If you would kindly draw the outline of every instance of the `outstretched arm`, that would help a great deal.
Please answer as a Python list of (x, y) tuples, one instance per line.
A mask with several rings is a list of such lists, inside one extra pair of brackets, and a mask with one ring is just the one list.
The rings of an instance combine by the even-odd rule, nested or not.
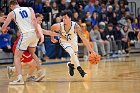
[[(60, 30), (60, 24), (58, 23), (51, 26), (51, 31), (52, 31), (55, 32), (53, 31), (59, 32)], [(54, 36), (51, 36), (51, 41), (54, 43), (58, 42), (58, 40), (54, 39)]]
[(79, 36), (88, 50), (91, 54), (92, 53), (94, 52), (91, 46), (90, 47), (90, 42), (85, 38), (79, 25), (77, 23), (76, 26), (76, 30)]
[(55, 32), (53, 32), (49, 30), (42, 29), (44, 35), (55, 36), (61, 36)]

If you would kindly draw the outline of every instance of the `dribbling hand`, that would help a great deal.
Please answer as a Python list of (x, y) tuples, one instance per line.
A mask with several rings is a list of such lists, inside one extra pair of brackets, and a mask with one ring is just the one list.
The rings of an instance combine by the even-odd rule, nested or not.
[(53, 43), (57, 43), (59, 41), (55, 39), (51, 39), (51, 40)]

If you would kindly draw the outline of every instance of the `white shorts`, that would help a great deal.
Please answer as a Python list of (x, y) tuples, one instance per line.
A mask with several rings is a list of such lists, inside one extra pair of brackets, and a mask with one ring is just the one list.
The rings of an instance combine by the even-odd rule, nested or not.
[(68, 53), (67, 48), (72, 48), (75, 53), (79, 52), (78, 51), (78, 44), (75, 40), (75, 43), (74, 41), (72, 42), (66, 41), (62, 41), (60, 40), (59, 42), (62, 47), (63, 47)]
[(27, 50), (28, 47), (36, 47), (39, 40), (39, 39), (36, 34), (35, 32), (29, 32), (27, 33), (21, 33), (21, 35), (16, 48), (20, 50), (24, 50), (22, 51)]

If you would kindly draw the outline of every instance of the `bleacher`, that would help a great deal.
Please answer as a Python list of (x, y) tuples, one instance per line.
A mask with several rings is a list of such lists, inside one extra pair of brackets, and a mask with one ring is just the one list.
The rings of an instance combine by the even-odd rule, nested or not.
[(6, 53), (2, 51), (0, 51), (0, 63), (13, 63), (13, 54), (11, 53)]

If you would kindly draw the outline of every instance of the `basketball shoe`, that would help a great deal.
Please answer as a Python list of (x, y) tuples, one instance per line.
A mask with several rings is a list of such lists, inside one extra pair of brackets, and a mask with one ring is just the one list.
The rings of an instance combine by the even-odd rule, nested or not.
[(27, 83), (28, 82), (31, 81), (35, 81), (36, 80), (35, 76), (30, 76), (26, 78)]
[(11, 85), (23, 85), (24, 83), (22, 76), (23, 75), (18, 75), (17, 80), (10, 82), (8, 83)]
[(14, 70), (14, 67), (8, 66), (7, 66), (7, 75), (9, 80), (13, 75), (14, 73), (13, 68)]
[(41, 68), (37, 73), (37, 77), (35, 81), (38, 82), (42, 80), (45, 76), (46, 75), (46, 71), (45, 70), (41, 70)]
[(86, 74), (84, 71), (85, 70), (81, 70), (83, 69), (79, 66), (78, 65), (77, 69), (83, 78)]
[(74, 75), (74, 68), (75, 70), (74, 65), (75, 64), (71, 64), (69, 61), (67, 64), (67, 65), (69, 69), (69, 73), (71, 77), (72, 76)]

